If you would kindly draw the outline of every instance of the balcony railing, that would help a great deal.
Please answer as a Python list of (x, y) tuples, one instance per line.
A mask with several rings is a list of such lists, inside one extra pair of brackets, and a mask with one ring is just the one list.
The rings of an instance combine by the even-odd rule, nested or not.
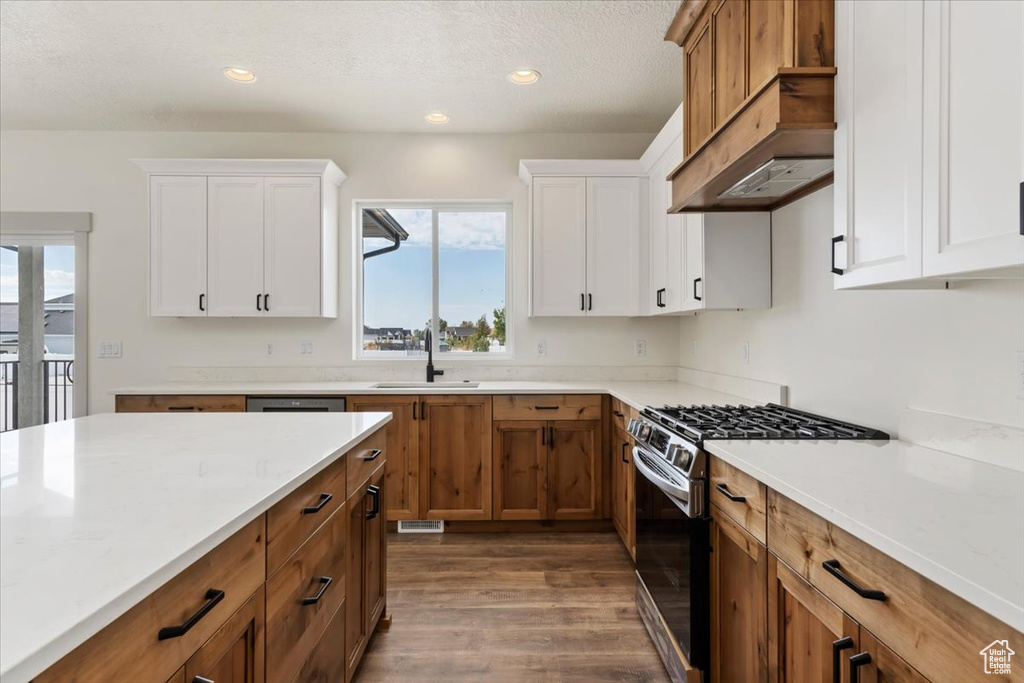
[[(60, 421), (73, 417), (74, 359), (69, 359), (43, 360), (43, 381), (44, 391), (43, 412), (43, 422), (48, 423)], [(18, 407), (19, 387), (19, 360), (0, 360), (0, 432), (16, 429), (19, 425)]]

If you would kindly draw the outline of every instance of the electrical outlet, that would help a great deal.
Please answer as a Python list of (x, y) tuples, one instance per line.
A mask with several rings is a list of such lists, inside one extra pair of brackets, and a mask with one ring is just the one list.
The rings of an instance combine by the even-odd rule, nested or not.
[(300, 342), (300, 355), (313, 355), (313, 342)]
[(536, 343), (536, 352), (538, 356), (546, 356), (546, 341), (542, 340)]
[(750, 346), (749, 342), (745, 341), (742, 344), (741, 354), (743, 365), (750, 365)]
[(646, 357), (646, 344), (645, 340), (638, 340), (640, 339), (634, 341), (634, 357)]
[(100, 342), (99, 347), (99, 358), (122, 358), (122, 346), (120, 342)]
[(273, 344), (269, 342), (266, 345), (266, 355), (271, 356), (269, 355), (273, 355), (274, 350), (273, 349)]

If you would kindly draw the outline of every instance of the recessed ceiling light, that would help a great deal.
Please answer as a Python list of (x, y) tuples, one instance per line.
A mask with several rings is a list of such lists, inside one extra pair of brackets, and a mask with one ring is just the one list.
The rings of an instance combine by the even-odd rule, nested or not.
[(508, 80), (514, 84), (523, 85), (528, 85), (536, 83), (540, 78), (541, 74), (537, 71), (532, 69), (523, 69), (510, 72), (508, 75)]
[(224, 75), (228, 78), (235, 81), (245, 83), (250, 83), (256, 80), (256, 75), (249, 70), (235, 67), (227, 67), (223, 69)]
[(433, 124), (443, 124), (449, 122), (449, 117), (445, 114), (441, 112), (433, 112), (426, 115), (425, 118), (426, 121)]

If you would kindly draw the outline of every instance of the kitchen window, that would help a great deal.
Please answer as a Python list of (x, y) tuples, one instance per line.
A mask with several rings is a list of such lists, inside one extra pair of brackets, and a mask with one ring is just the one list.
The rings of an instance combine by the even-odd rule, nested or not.
[(366, 359), (425, 358), (427, 333), (431, 331), (434, 354), (445, 360), (490, 358), (510, 355), (510, 331), (507, 326), (508, 299), (510, 204), (356, 203), (355, 224), (360, 227), (357, 263), (360, 290), (358, 295), (356, 357)]

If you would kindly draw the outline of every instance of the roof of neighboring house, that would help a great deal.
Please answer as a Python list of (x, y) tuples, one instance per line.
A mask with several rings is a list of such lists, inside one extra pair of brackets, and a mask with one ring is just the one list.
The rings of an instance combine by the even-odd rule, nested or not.
[(391, 338), (402, 337), (407, 337), (413, 335), (411, 330), (399, 327), (386, 327), (374, 328), (364, 325), (364, 336), (391, 337)]
[(445, 329), (448, 336), (463, 337), (468, 337), (473, 335), (476, 330), (476, 326), (449, 326)]
[[(74, 335), (74, 312), (73, 307), (65, 310), (49, 310), (44, 312), (44, 335)], [(17, 334), (19, 329), (18, 303), (0, 303), (0, 333), (9, 334)]]

